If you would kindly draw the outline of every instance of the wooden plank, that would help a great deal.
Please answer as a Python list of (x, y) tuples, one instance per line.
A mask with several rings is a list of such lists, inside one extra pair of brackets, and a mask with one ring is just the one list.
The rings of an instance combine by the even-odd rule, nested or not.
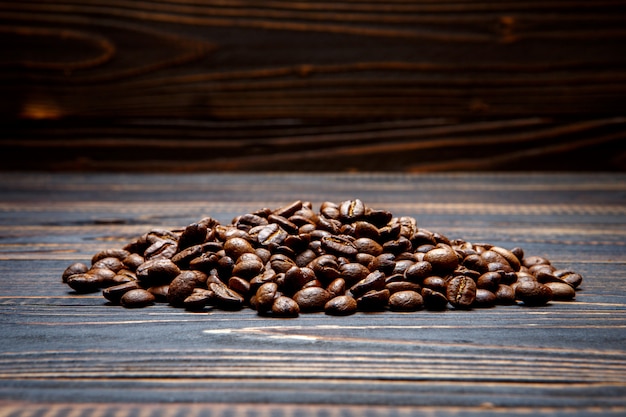
[(146, 0), (142, 2), (90, 0), (27, 0), (0, 3), (0, 40), (4, 46), (0, 62), (0, 112), (5, 127), (0, 144), (6, 159), (1, 169), (182, 171), (267, 170), (363, 171), (378, 170), (429, 171), (464, 170), (565, 170), (572, 169), (625, 171), (623, 146), (626, 69), (622, 0), (586, 2), (571, 0), (491, 3), (480, 1), (317, 2), (306, 0), (291, 2)]
[[(53, 175), (16, 173), (0, 175), (0, 371), (0, 416), (193, 415), (439, 415), (623, 415), (626, 411), (626, 297), (625, 289), (626, 177), (614, 174), (402, 175), (389, 174), (265, 175), (229, 174), (147, 175), (127, 174)], [(326, 200), (336, 201), (357, 196), (373, 206), (416, 217), (421, 227), (455, 237), (490, 242), (507, 247), (522, 246), (528, 254), (547, 256), (554, 264), (581, 272), (586, 279), (574, 302), (554, 302), (545, 307), (502, 306), (465, 311), (359, 314), (344, 318), (309, 313), (288, 321), (261, 317), (251, 310), (189, 312), (160, 304), (138, 311), (107, 305), (101, 295), (76, 295), (60, 282), (61, 271), (73, 261), (88, 261), (95, 251), (119, 246), (154, 227), (179, 228), (208, 214), (227, 224), (235, 216), (264, 206), (276, 207), (300, 197), (318, 204)]]

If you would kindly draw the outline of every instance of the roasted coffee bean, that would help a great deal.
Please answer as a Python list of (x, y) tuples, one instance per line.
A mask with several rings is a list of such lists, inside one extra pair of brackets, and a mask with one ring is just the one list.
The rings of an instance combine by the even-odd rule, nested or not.
[(444, 278), (437, 276), (430, 276), (422, 281), (422, 286), (426, 288), (430, 288), (431, 290), (439, 292), (446, 295), (448, 284)]
[(381, 290), (385, 288), (386, 282), (384, 273), (380, 271), (374, 271), (366, 276), (365, 278), (350, 287), (350, 292), (357, 298), (367, 292), (374, 290)]
[(308, 267), (313, 270), (317, 278), (324, 283), (329, 282), (340, 276), (339, 265), (335, 256), (331, 255), (322, 255), (317, 258), (310, 263)]
[(268, 224), (268, 220), (267, 216), (262, 216), (258, 214), (248, 213), (243, 215), (236, 219), (234, 223), (238, 228), (246, 230), (246, 227), (239, 227), (242, 226), (247, 226), (248, 229), (253, 227), (260, 226)]
[(522, 301), (525, 305), (532, 306), (539, 306), (547, 304), (551, 300), (553, 295), (551, 289), (545, 285), (535, 281), (525, 281), (518, 284), (515, 288), (515, 292), (516, 298)]
[(476, 289), (475, 299), (471, 307), (484, 308), (489, 308), (495, 306), (496, 302), (496, 295), (492, 292), (486, 289), (480, 288)]
[(380, 233), (378, 227), (371, 223), (366, 221), (357, 221), (352, 224), (354, 228), (353, 235), (357, 238), (368, 238), (374, 241), (380, 240)]
[(324, 312), (328, 315), (341, 316), (345, 316), (353, 314), (357, 311), (357, 304), (356, 300), (352, 297), (347, 295), (341, 295), (333, 298), (326, 303), (324, 307)]
[(139, 266), (140, 265), (145, 262), (145, 258), (141, 255), (137, 253), (132, 253), (125, 257), (122, 261), (126, 267), (133, 271), (135, 271)]
[(119, 304), (122, 297), (128, 291), (140, 288), (139, 284), (135, 281), (129, 282), (107, 288), (102, 291), (104, 297), (112, 303), (115, 304)]
[(182, 305), (186, 310), (194, 311), (198, 311), (203, 309), (209, 304), (211, 304), (214, 297), (214, 293), (207, 289), (196, 288), (190, 295), (183, 300)]
[(390, 253), (382, 253), (373, 259), (368, 266), (368, 269), (372, 271), (377, 270), (382, 272), (386, 274), (391, 274), (395, 268), (395, 255)]
[(421, 291), (421, 287), (419, 284), (407, 281), (400, 281), (396, 282), (386, 282), (385, 288), (389, 290), (391, 294), (402, 291), (414, 291), (420, 293)]
[(309, 312), (322, 311), (325, 305), (332, 297), (331, 293), (320, 287), (307, 287), (295, 293), (292, 299), (299, 305), (301, 312)]
[(213, 291), (214, 295), (212, 301), (215, 307), (224, 310), (239, 310), (243, 308), (244, 304), (244, 299), (241, 295), (234, 291), (230, 289), (224, 284), (210, 283), (208, 287), (209, 290)]
[[(283, 292), (290, 295), (293, 294), (300, 289), (315, 276), (313, 272), (313, 277), (305, 272), (307, 270), (297, 266), (293, 266), (288, 270), (284, 274), (284, 278), (282, 284)], [(310, 271), (312, 270), (306, 268)]]
[(516, 299), (515, 294), (515, 289), (508, 285), (500, 284), (497, 289), (495, 293), (496, 298), (495, 303), (501, 305), (507, 305), (514, 304)]
[(432, 266), (429, 262), (425, 261), (417, 261), (407, 269), (404, 274), (407, 280), (418, 283), (422, 283), (424, 279), (432, 275)]
[(370, 254), (368, 255), (377, 256), (383, 253), (383, 247), (379, 243), (372, 239), (367, 237), (363, 237), (355, 240), (353, 244), (359, 253)]
[(204, 243), (207, 236), (208, 230), (207, 225), (202, 223), (192, 223), (185, 228), (180, 237), (178, 241), (177, 250), (180, 251), (189, 247), (199, 244)]
[(448, 301), (446, 295), (438, 291), (435, 291), (429, 288), (423, 287), (421, 293), (424, 303), (424, 307), (428, 310), (439, 311), (447, 309)]
[(278, 273), (283, 273), (285, 272), (294, 266), (296, 266), (295, 262), (287, 256), (283, 254), (275, 254), (271, 256), (270, 261), (271, 268)]
[(553, 300), (562, 301), (569, 301), (575, 298), (575, 292), (574, 288), (570, 285), (564, 282), (548, 282), (543, 285), (548, 287), (551, 291)]
[(397, 239), (388, 241), (383, 244), (383, 251), (397, 255), (410, 250), (412, 248), (410, 240), (403, 236), (401, 236)]
[(215, 253), (211, 252), (207, 252), (200, 255), (200, 256), (193, 259), (189, 262), (189, 269), (202, 271), (208, 273), (213, 269), (217, 267), (220, 260), (220, 257)]
[(180, 306), (187, 297), (193, 293), (193, 291), (199, 284), (197, 276), (193, 271), (183, 271), (170, 282), (167, 299), (170, 304), (174, 306)]
[(153, 304), (156, 298), (151, 293), (144, 289), (139, 288), (137, 289), (133, 289), (128, 291), (123, 294), (120, 300), (121, 305), (127, 308), (139, 308), (148, 306)]
[(497, 291), (501, 281), (502, 275), (497, 272), (487, 272), (478, 277), (476, 284), (477, 284), (477, 288), (485, 289), (493, 292)]
[(144, 284), (148, 286), (156, 285), (164, 283), (168, 283), (175, 277), (180, 274), (180, 270), (177, 265), (173, 263), (170, 259), (160, 258), (152, 259), (145, 262), (138, 267), (136, 272), (138, 280), (139, 280)]
[(559, 273), (559, 271), (555, 271), (554, 274), (565, 282), (570, 285), (575, 289), (578, 288), (581, 283), (582, 283), (583, 279), (582, 275), (579, 274), (574, 272), (568, 271), (564, 273)]
[(72, 264), (66, 268), (62, 274), (62, 282), (66, 284), (69, 277), (69, 276), (77, 274), (81, 274), (86, 273), (89, 269), (89, 268), (86, 264), (79, 262)]
[(167, 302), (167, 298), (169, 291), (169, 284), (163, 284), (165, 285), (161, 285), (153, 286), (146, 289), (150, 292), (150, 293), (154, 295), (156, 303), (157, 302)]
[(357, 308), (358, 310), (367, 312), (384, 311), (387, 307), (390, 296), (390, 292), (386, 288), (381, 290), (372, 290), (364, 294), (356, 299), (357, 303)]
[(286, 217), (288, 218), (303, 207), (303, 202), (300, 200), (296, 200), (292, 202), (273, 211), (272, 214), (279, 216)]
[(373, 209), (370, 207), (366, 207), (365, 212), (365, 220), (371, 223), (377, 227), (382, 227), (388, 224), (393, 218), (393, 214), (387, 210), (383, 210)]
[(336, 297), (345, 294), (346, 288), (346, 281), (342, 278), (337, 278), (331, 282), (326, 288), (329, 293), (330, 293), (332, 297)]
[(344, 237), (340, 236), (329, 236), (321, 239), (321, 246), (326, 252), (331, 253), (337, 256), (342, 256), (350, 258), (354, 256), (358, 253), (357, 249), (351, 241)]
[(92, 257), (91, 262), (92, 265), (102, 259), (107, 258), (115, 258), (121, 261), (129, 255), (130, 255), (130, 252), (124, 249), (105, 249), (105, 250), (98, 252)]
[(260, 258), (254, 253), (246, 253), (241, 256), (235, 264), (232, 270), (231, 274), (249, 280), (253, 277), (259, 274), (264, 270), (264, 266)]
[(463, 258), (462, 264), (469, 269), (471, 269), (482, 273), (487, 272), (487, 263), (483, 257), (477, 254), (471, 254)]
[(288, 297), (284, 296), (280, 296), (275, 299), (271, 309), (273, 316), (278, 317), (292, 318), (298, 316), (300, 312), (300, 308), (298, 304), (292, 299)]
[(550, 261), (547, 259), (543, 257), (539, 256), (532, 256), (528, 257), (524, 257), (522, 261), (522, 265), (528, 268), (529, 268), (535, 265), (550, 265)]
[(423, 308), (424, 304), (423, 298), (418, 292), (410, 290), (405, 290), (397, 292), (391, 294), (389, 298), (389, 306), (390, 310), (394, 311), (405, 312), (417, 311)]
[(270, 310), (278, 293), (278, 285), (273, 282), (266, 282), (260, 286), (256, 292), (256, 307), (259, 312), (265, 312)]
[(203, 246), (201, 245), (195, 245), (186, 248), (175, 254), (171, 259), (179, 268), (188, 268), (192, 260), (200, 256), (204, 253)]
[(339, 207), (340, 206), (333, 202), (326, 201), (321, 204), (320, 209), (321, 214), (328, 218), (333, 219), (338, 219), (341, 215), (339, 208)]
[(273, 245), (281, 245), (283, 241), (287, 238), (288, 234), (279, 224), (275, 223), (271, 223), (267, 225), (259, 227), (259, 228), (254, 234), (251, 230), (251, 234), (255, 235), (257, 240), (259, 244), (266, 246)]
[(361, 219), (365, 214), (365, 206), (363, 202), (359, 199), (343, 201), (339, 206), (340, 219), (347, 223), (350, 223)]
[(454, 270), (459, 265), (459, 260), (455, 251), (450, 246), (442, 245), (431, 250), (424, 255), (424, 261), (429, 262), (432, 267), (434, 272), (438, 274), (444, 275)]
[(489, 251), (496, 252), (504, 258), (514, 271), (518, 271), (521, 267), (521, 263), (515, 254), (508, 250), (497, 246), (493, 246)]
[(471, 307), (476, 297), (476, 286), (473, 280), (464, 276), (457, 276), (450, 280), (447, 285), (446, 295), (449, 302), (457, 309), (467, 309)]
[(235, 237), (228, 240), (224, 243), (224, 250), (227, 256), (236, 261), (242, 254), (247, 253), (256, 253), (250, 242), (243, 238)]
[(151, 245), (146, 249), (143, 255), (146, 260), (157, 259), (170, 259), (177, 251), (177, 245), (176, 241), (168, 239), (158, 239)]

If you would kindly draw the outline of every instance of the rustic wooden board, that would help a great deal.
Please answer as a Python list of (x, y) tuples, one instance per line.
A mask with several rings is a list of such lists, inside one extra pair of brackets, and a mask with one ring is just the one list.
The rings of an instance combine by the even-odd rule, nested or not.
[[(60, 174), (53, 175), (14, 173), (0, 176), (0, 416), (216, 416), (427, 415), (443, 416), (526, 415), (625, 415), (626, 407), (626, 176), (610, 174), (436, 175), (349, 174), (291, 175), (207, 174), (202, 175)], [(325, 200), (338, 201), (359, 196), (369, 205), (416, 217), (421, 227), (468, 240), (523, 247), (527, 253), (548, 256), (557, 266), (575, 269), (586, 278), (574, 302), (554, 302), (543, 308), (513, 306), (467, 311), (360, 314), (344, 318), (313, 314), (282, 320), (259, 317), (253, 311), (192, 313), (160, 304), (136, 311), (107, 305), (100, 295), (75, 295), (60, 280), (61, 271), (73, 261), (88, 261), (93, 253), (106, 248), (116, 248), (154, 227), (179, 228), (208, 214), (226, 224), (236, 215), (263, 207), (277, 207), (298, 198), (312, 201), (316, 207)]]
[(136, 1), (120, 0), (11, 0), (0, 2), (0, 91), (1, 147), (5, 160), (0, 169), (109, 170), (315, 170), (319, 171), (378, 170), (430, 171), (461, 170), (626, 170), (626, 156), (622, 145), (626, 132), (626, 50), (623, 0), (480, 1), (476, 0), (319, 1), (157, 0)]

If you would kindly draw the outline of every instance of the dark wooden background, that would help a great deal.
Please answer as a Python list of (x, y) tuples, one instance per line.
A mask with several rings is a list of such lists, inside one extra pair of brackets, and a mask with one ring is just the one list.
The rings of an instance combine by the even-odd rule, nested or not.
[(616, 0), (577, 1), (545, 0), (484, 2), (476, 0), (313, 1), (203, 0), (22, 0), (0, 2), (0, 65), (1, 169), (82, 170), (398, 170), (411, 171), (472, 170), (626, 170), (626, 154), (622, 145), (626, 132), (626, 49), (625, 2)]

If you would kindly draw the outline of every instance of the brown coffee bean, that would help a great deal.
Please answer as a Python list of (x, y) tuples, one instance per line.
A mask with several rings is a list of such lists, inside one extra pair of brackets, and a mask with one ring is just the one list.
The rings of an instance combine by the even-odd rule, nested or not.
[(351, 286), (358, 282), (366, 277), (370, 274), (370, 270), (365, 266), (359, 263), (349, 263), (341, 265), (339, 269), (340, 277), (344, 278), (347, 286)]
[(255, 299), (256, 297), (256, 307), (259, 312), (266, 312), (271, 310), (273, 304), (275, 299), (278, 295), (278, 285), (273, 282), (266, 282), (259, 287), (256, 292)]
[(130, 290), (124, 293), (120, 300), (121, 305), (127, 308), (140, 308), (148, 306), (153, 304), (156, 298), (151, 293), (144, 289), (139, 288)]
[(418, 283), (422, 283), (424, 279), (432, 275), (432, 266), (429, 262), (423, 261), (416, 262), (407, 269), (404, 274), (407, 280)]
[(504, 258), (514, 271), (518, 271), (521, 267), (521, 263), (515, 254), (508, 250), (504, 248), (496, 246), (493, 246), (489, 251), (496, 252)]
[(211, 304), (214, 297), (214, 293), (208, 289), (196, 288), (190, 295), (183, 300), (182, 305), (186, 310), (195, 311), (203, 310), (207, 305)]
[(450, 246), (443, 245), (431, 250), (424, 255), (424, 261), (429, 262), (431, 265), (435, 273), (444, 275), (454, 270), (458, 266), (459, 262), (457, 254)]
[(332, 297), (336, 297), (344, 294), (346, 290), (346, 281), (342, 278), (337, 278), (331, 282), (327, 287), (327, 291), (331, 294)]
[(407, 281), (399, 281), (397, 282), (386, 282), (385, 288), (389, 290), (391, 294), (402, 291), (413, 291), (421, 293), (421, 287), (419, 284)]
[(451, 305), (458, 309), (470, 309), (476, 297), (476, 286), (473, 280), (464, 276), (456, 276), (449, 281), (447, 285), (446, 295), (448, 300)]
[(307, 287), (309, 288), (304, 288), (294, 294), (293, 299), (299, 306), (302, 312), (314, 312), (323, 310), (325, 305), (333, 296), (328, 291), (323, 288), (317, 287)]
[(499, 272), (487, 272), (478, 277), (476, 284), (478, 289), (484, 289), (488, 290), (492, 292), (496, 292), (500, 284), (502, 276)]
[(108, 269), (114, 272), (118, 272), (125, 267), (123, 263), (120, 259), (113, 257), (106, 257), (100, 259), (93, 264), (90, 269), (103, 268)]
[(303, 202), (300, 200), (296, 200), (292, 202), (273, 211), (272, 214), (279, 216), (287, 217), (288, 218), (289, 217), (299, 210), (303, 208)]
[(575, 298), (575, 289), (570, 285), (564, 282), (548, 282), (543, 285), (548, 287), (551, 291), (553, 300), (562, 301), (569, 301)]
[(381, 290), (372, 290), (364, 294), (356, 299), (357, 305), (358, 310), (363, 311), (369, 312), (382, 311), (387, 307), (390, 296), (390, 292), (386, 288)]
[[(565, 273), (561, 275), (557, 275), (557, 276), (565, 282), (570, 285), (575, 289), (579, 287), (583, 280), (583, 276), (579, 274), (574, 272), (567, 272), (569, 273)], [(558, 272), (556, 271), (555, 271), (555, 275)]]
[(264, 265), (259, 257), (254, 253), (245, 253), (240, 256), (238, 260), (235, 264), (232, 270), (231, 274), (248, 280), (264, 271)]
[(136, 281), (129, 282), (107, 288), (102, 291), (104, 297), (112, 303), (115, 304), (119, 304), (122, 296), (128, 291), (140, 288), (140, 287)]
[(339, 265), (335, 256), (331, 255), (322, 255), (311, 262), (308, 267), (313, 270), (317, 278), (322, 282), (329, 282), (340, 276)]
[(483, 308), (489, 308), (495, 306), (496, 302), (496, 295), (492, 292), (486, 289), (481, 288), (477, 288), (474, 303), (473, 301), (472, 307)]
[(350, 287), (350, 291), (355, 297), (359, 297), (367, 292), (374, 290), (381, 290), (385, 288), (386, 282), (384, 273), (380, 271), (374, 271), (366, 276), (366, 277)]
[(158, 302), (167, 302), (167, 297), (169, 290), (169, 284), (163, 284), (165, 285), (160, 285), (154, 286), (147, 288), (148, 291), (155, 296), (155, 301)]
[(516, 299), (515, 292), (514, 288), (508, 285), (500, 284), (497, 289), (495, 293), (496, 299), (496, 304), (503, 305), (509, 305), (514, 304)]
[(122, 261), (126, 267), (133, 271), (135, 271), (138, 267), (140, 265), (145, 262), (145, 260), (142, 255), (141, 255), (137, 253), (132, 253), (125, 257)]
[(63, 283), (67, 283), (68, 277), (72, 275), (86, 273), (89, 269), (89, 268), (86, 264), (79, 262), (72, 264), (66, 268), (62, 274), (62, 281)]
[(177, 251), (177, 242), (173, 240), (167, 239), (158, 239), (144, 251), (143, 255), (146, 260), (157, 259), (168, 259), (172, 258)]
[(236, 261), (242, 254), (247, 253), (256, 253), (250, 242), (243, 238), (236, 237), (228, 240), (224, 243), (224, 250), (227, 256)]
[(340, 219), (346, 223), (351, 223), (355, 221), (360, 220), (365, 214), (365, 206), (363, 202), (359, 199), (343, 201), (339, 206)]
[(525, 305), (532, 306), (539, 306), (547, 304), (552, 298), (552, 290), (547, 286), (535, 281), (524, 281), (515, 286), (515, 292), (516, 298), (522, 301)]
[(429, 288), (423, 287), (421, 293), (422, 297), (424, 301), (424, 306), (427, 310), (438, 311), (444, 310), (447, 308), (448, 302), (447, 296), (438, 291), (435, 291)]
[(98, 252), (94, 254), (91, 260), (92, 265), (102, 259), (111, 257), (120, 260), (122, 260), (128, 256), (130, 252), (124, 249), (105, 249), (105, 250)]
[(290, 318), (297, 317), (300, 312), (300, 308), (298, 304), (292, 299), (288, 297), (284, 296), (280, 296), (275, 299), (271, 309), (273, 316), (278, 317)]
[(250, 282), (242, 278), (235, 276), (229, 278), (228, 283), (228, 287), (239, 294), (240, 294), (245, 298), (250, 292), (250, 286), (251, 288)]
[(207, 236), (208, 230), (207, 225), (202, 223), (192, 223), (185, 228), (180, 237), (178, 241), (177, 248), (178, 251), (181, 251), (189, 247), (203, 243), (204, 243)]
[(326, 236), (321, 239), (321, 246), (326, 252), (331, 253), (337, 256), (341, 256), (345, 257), (350, 258), (354, 256), (358, 253), (357, 249), (351, 241), (344, 237), (340, 236)]
[(407, 312), (417, 311), (423, 308), (424, 304), (423, 298), (418, 292), (409, 290), (402, 291), (396, 292), (390, 295), (389, 300), (389, 306), (390, 310), (394, 311), (398, 311)]
[(529, 268), (535, 265), (550, 265), (550, 261), (547, 259), (543, 257), (539, 256), (530, 256), (532, 257), (527, 257), (523, 258), (522, 263), (522, 265)]
[(368, 255), (377, 256), (383, 253), (383, 248), (381, 244), (370, 238), (362, 237), (355, 240), (353, 244), (359, 253), (370, 254)]
[(285, 230), (276, 223), (271, 223), (265, 226), (261, 226), (254, 232), (251, 231), (251, 235), (256, 236), (258, 243), (265, 246), (276, 245), (281, 245), (283, 241), (287, 238), (288, 234)]
[(168, 283), (181, 272), (178, 266), (169, 259), (161, 258), (148, 260), (139, 266), (136, 272), (137, 278), (144, 286), (151, 286), (166, 283)]
[(391, 274), (395, 268), (395, 255), (388, 253), (382, 253), (374, 258), (370, 263), (367, 268), (372, 271), (377, 270), (382, 272), (386, 274)]
[(341, 295), (333, 298), (326, 303), (324, 307), (324, 312), (328, 315), (341, 316), (345, 316), (353, 314), (357, 311), (357, 302), (353, 297), (345, 295)]
[(192, 294), (194, 289), (199, 285), (197, 275), (192, 271), (183, 271), (170, 282), (168, 291), (167, 300), (172, 306), (181, 306), (186, 298)]
[(243, 309), (244, 299), (241, 295), (234, 291), (230, 289), (224, 284), (210, 283), (208, 287), (209, 290), (213, 291), (214, 295), (212, 300), (215, 307), (224, 310), (238, 310)]

